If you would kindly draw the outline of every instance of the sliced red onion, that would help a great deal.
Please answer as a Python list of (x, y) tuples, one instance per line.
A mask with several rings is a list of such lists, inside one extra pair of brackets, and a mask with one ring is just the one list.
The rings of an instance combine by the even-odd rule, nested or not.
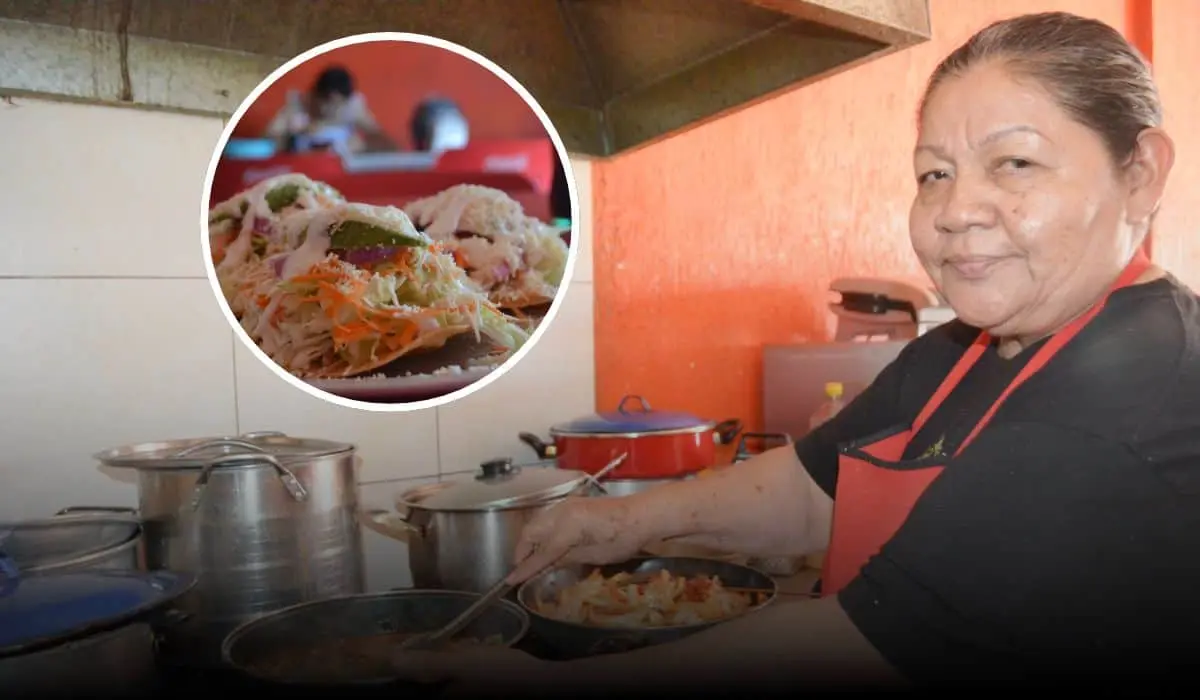
[(512, 273), (510, 267), (505, 263), (500, 263), (493, 268), (493, 276), (498, 281), (504, 281), (508, 280)]
[(257, 217), (254, 219), (253, 228), (254, 232), (269, 237), (274, 233), (273, 228), (269, 219), (261, 217)]
[(275, 275), (280, 278), (282, 277), (284, 265), (285, 265), (288, 257), (287, 255), (281, 255), (276, 257), (270, 262)]
[(399, 247), (378, 246), (367, 248), (359, 248), (333, 251), (342, 260), (358, 267), (370, 267), (394, 258), (401, 249)]

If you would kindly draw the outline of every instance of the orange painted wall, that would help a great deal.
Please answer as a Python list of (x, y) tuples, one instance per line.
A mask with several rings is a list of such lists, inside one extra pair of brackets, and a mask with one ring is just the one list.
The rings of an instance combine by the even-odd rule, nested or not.
[(308, 90), (321, 71), (333, 64), (341, 64), (353, 74), (370, 107), (388, 134), (400, 145), (409, 145), (408, 126), (413, 110), (421, 100), (432, 94), (456, 100), (469, 121), (473, 139), (538, 138), (546, 135), (541, 123), (520, 97), (505, 83), (486, 69), (459, 55), (426, 45), (395, 42), (370, 42), (336, 49), (295, 68), (266, 90), (246, 113), (234, 132), (236, 136), (253, 137), (260, 136), (271, 119), (282, 106), (290, 89)]
[[(916, 104), (929, 73), (941, 58), (986, 23), (1006, 16), (1057, 9), (1093, 16), (1124, 30), (1127, 10), (1125, 0), (932, 0), (933, 41), (800, 89), (637, 152), (595, 164), (593, 172), (596, 359), (597, 403), (608, 410), (626, 393), (643, 394), (657, 407), (690, 411), (715, 419), (739, 415), (752, 428), (761, 428), (761, 350), (764, 344), (822, 341), (829, 339), (832, 317), (825, 307), (829, 282), (839, 276), (882, 275), (926, 283), (907, 242), (907, 213), (914, 189), (911, 161)], [(1197, 214), (1174, 207), (1160, 226), (1164, 239), (1174, 240)], [(1171, 27), (1180, 35), (1196, 24), (1175, 20)], [(1156, 38), (1155, 50), (1161, 58), (1166, 50)]]
[(1196, 194), (1200, 189), (1200, 132), (1194, 123), (1200, 111), (1200, 89), (1195, 78), (1200, 65), (1200, 45), (1195, 36), (1195, 28), (1200, 25), (1200, 3), (1192, 0), (1153, 0), (1154, 59), (1155, 73), (1162, 95), (1166, 117), (1166, 127), (1176, 143), (1176, 162), (1163, 206), (1155, 226), (1153, 250), (1155, 259), (1194, 289), (1200, 290), (1200, 208)]

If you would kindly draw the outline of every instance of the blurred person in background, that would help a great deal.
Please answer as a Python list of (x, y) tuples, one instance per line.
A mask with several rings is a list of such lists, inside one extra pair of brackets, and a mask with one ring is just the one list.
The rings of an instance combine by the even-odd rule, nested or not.
[(410, 131), (413, 151), (425, 152), (464, 149), (469, 143), (469, 125), (461, 110), (455, 102), (446, 98), (428, 97), (417, 105), (410, 122)]
[(286, 102), (268, 126), (266, 136), (276, 141), (280, 148), (289, 152), (303, 152), (325, 148), (353, 153), (367, 151), (396, 150), (396, 145), (385, 133), (371, 112), (364, 95), (356, 90), (354, 78), (345, 67), (331, 66), (320, 73), (306, 95), (297, 90), (290, 91)]

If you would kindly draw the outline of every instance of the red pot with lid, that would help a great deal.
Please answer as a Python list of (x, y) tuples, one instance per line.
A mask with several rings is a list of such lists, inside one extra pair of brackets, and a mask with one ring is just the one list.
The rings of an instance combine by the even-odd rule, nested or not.
[(741, 431), (742, 423), (738, 418), (717, 422), (698, 417), (688, 413), (654, 410), (642, 396), (631, 395), (623, 398), (614, 411), (599, 413), (556, 425), (550, 429), (550, 443), (531, 433), (520, 433), (519, 438), (535, 450), (541, 459), (554, 459), (559, 468), (594, 474), (623, 453), (629, 454), (626, 461), (607, 476), (608, 480), (674, 478), (688, 475), (715, 466), (717, 445), (731, 444)]

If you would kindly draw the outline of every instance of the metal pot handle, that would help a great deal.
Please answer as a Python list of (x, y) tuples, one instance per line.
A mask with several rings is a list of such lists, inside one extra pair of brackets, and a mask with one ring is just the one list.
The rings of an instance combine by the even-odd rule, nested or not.
[(56, 511), (55, 516), (62, 516), (75, 514), (96, 513), (109, 513), (136, 516), (138, 512), (136, 508), (107, 506), (70, 506)]
[(256, 454), (266, 454), (266, 450), (252, 443), (242, 439), (232, 438), (221, 438), (208, 441), (187, 447), (172, 455), (173, 458), (180, 458), (185, 457), (200, 451), (214, 447), (237, 447)]
[(377, 533), (393, 539), (408, 542), (408, 534), (414, 534), (419, 536), (424, 534), (423, 529), (409, 522), (407, 511), (402, 512), (398, 511), (394, 514), (386, 510), (378, 509), (360, 510), (361, 521), (367, 528)]
[(618, 412), (625, 414), (630, 413), (625, 407), (626, 403), (632, 400), (639, 402), (642, 411), (647, 413), (652, 411), (651, 406), (645, 398), (639, 395), (626, 395), (619, 401), (617, 408)]
[(265, 463), (274, 468), (285, 488), (293, 499), (299, 502), (307, 499), (308, 493), (296, 477), (272, 455), (263, 453), (253, 454), (232, 454), (216, 458), (208, 462), (197, 479), (191, 506), (194, 510), (198, 508), (212, 472), (217, 468), (236, 465), (241, 466), (256, 463)]

